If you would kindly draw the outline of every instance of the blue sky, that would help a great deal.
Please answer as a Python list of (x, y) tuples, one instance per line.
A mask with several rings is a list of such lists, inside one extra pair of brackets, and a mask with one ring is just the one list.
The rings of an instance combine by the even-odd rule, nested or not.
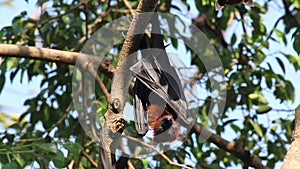
[[(0, 112), (8, 114), (18, 114), (26, 109), (23, 104), (25, 100), (34, 96), (38, 93), (40, 88), (39, 86), (39, 82), (41, 79), (41, 77), (35, 78), (30, 82), (28, 83), (27, 77), (25, 77), (22, 84), (20, 82), (20, 75), (17, 75), (15, 80), (11, 83), (9, 79), (9, 74), (6, 74), (6, 79), (5, 86), (2, 91), (0, 95)], [(14, 17), (20, 14), (24, 10), (28, 11), (29, 16), (34, 12), (35, 6), (35, 2), (29, 1), (29, 3), (26, 3), (25, 0), (21, 0), (13, 2), (13, 7), (4, 5), (0, 6), (0, 10), (2, 14), (0, 16), (0, 29), (6, 26), (10, 26)], [(1, 3), (5, 0), (0, 0)]]

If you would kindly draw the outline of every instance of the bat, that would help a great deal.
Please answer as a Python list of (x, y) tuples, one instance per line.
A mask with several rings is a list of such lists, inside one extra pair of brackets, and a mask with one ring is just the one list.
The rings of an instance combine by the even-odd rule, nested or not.
[(148, 47), (145, 34), (140, 45), (141, 54), (143, 58), (129, 69), (135, 74), (136, 78), (135, 84), (133, 89), (134, 97), (134, 105), (135, 111), (134, 115), (135, 119), (135, 124), (138, 134), (145, 135), (149, 129), (149, 125), (154, 131), (153, 141), (157, 143), (166, 142), (170, 142), (180, 138), (180, 126), (187, 127), (193, 125), (193, 119), (188, 111), (185, 96), (184, 96), (180, 81), (176, 71), (171, 65), (168, 58), (163, 41), (163, 37), (160, 33), (160, 27), (157, 14), (153, 14), (151, 22), (152, 26), (152, 31), (150, 39), (151, 43), (150, 48)]
[(226, 5), (234, 5), (241, 4), (241, 3), (248, 6), (253, 7), (254, 7), (254, 3), (253, 0), (216, 0), (215, 6), (216, 10), (220, 10), (221, 9)]

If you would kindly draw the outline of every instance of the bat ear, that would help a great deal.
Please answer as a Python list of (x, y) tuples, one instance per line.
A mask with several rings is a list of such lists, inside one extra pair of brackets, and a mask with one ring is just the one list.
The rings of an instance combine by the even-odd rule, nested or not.
[(244, 4), (248, 6), (253, 7), (255, 6), (253, 1), (251, 0), (249, 0), (243, 3)]
[(218, 0), (216, 0), (215, 5), (215, 7), (216, 11), (220, 10), (225, 6), (220, 5)]

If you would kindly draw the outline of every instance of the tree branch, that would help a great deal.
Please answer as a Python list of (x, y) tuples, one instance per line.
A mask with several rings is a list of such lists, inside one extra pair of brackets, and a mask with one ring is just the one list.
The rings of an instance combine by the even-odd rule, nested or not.
[(293, 24), (294, 22), (294, 26), (299, 27), (300, 27), (300, 21), (298, 21), (289, 9), (289, 6), (286, 0), (282, 0), (286, 14), (286, 16), (290, 17), (292, 21)]
[(250, 153), (250, 151), (244, 149), (244, 148), (237, 146), (236, 147), (237, 144), (228, 141), (220, 137), (219, 135), (215, 134), (214, 134), (201, 126), (197, 124), (196, 123), (193, 127), (193, 132), (196, 132), (194, 133), (203, 135), (207, 136), (211, 136), (208, 139), (208, 140), (224, 150), (229, 152), (235, 156), (243, 161), (245, 165), (248, 165), (257, 169), (268, 169), (268, 167), (264, 166), (262, 163), (260, 158), (255, 155)]
[(296, 109), (295, 121), (295, 125), (294, 134), (291, 143), (290, 147), (286, 155), (282, 166), (281, 169), (285, 169), (298, 168), (300, 165), (300, 128), (300, 104)]
[(81, 53), (64, 51), (52, 49), (43, 48), (29, 47), (16, 45), (0, 44), (0, 56), (5, 57), (13, 57), (31, 59), (41, 60), (60, 63), (64, 64), (75, 65), (77, 64), (84, 69), (87, 68), (90, 73), (94, 76), (96, 81), (103, 92), (107, 100), (109, 99), (109, 93), (106, 87), (98, 75), (96, 71), (96, 70), (100, 64), (99, 71), (103, 70), (104, 72), (112, 74), (112, 72), (107, 72), (112, 69), (110, 66), (106, 67), (105, 66), (106, 59), (104, 59), (98, 56), (95, 56)]
[[(58, 50), (41, 48), (12, 45), (0, 44), (0, 56), (5, 57), (14, 57), (32, 59), (42, 60), (61, 63), (66, 64), (75, 65), (78, 58), (85, 54), (73, 52), (62, 51)], [(231, 153), (237, 157), (243, 160), (243, 154), (247, 154), (248, 151), (241, 148), (233, 148), (232, 143), (220, 137), (219, 135), (213, 134), (209, 131), (203, 128), (199, 124), (194, 124), (193, 131), (198, 134), (202, 132), (212, 136), (208, 140), (213, 143), (219, 147)], [(108, 59), (103, 59), (100, 65), (99, 70), (109, 77), (112, 78), (115, 71), (114, 67)], [(262, 168), (266, 169), (266, 167), (261, 164), (261, 159), (254, 155), (250, 155), (250, 162), (250, 166), (258, 168)], [(81, 63), (85, 65), (87, 64), (95, 62), (99, 63), (102, 59), (99, 57), (88, 55), (84, 55), (89, 58), (88, 63)], [(300, 143), (297, 144), (300, 145)]]
[(90, 161), (93, 166), (97, 168), (98, 166), (98, 164), (93, 160), (91, 156), (90, 157), (84, 149), (82, 152), (83, 156), (85, 156), (88, 160), (89, 161)]
[(107, 112), (105, 114), (105, 123), (102, 128), (101, 135), (101, 141), (102, 145), (101, 152), (101, 157), (105, 168), (115, 168), (116, 161), (114, 154), (119, 140), (125, 124), (123, 117), (123, 109), (125, 104), (125, 100), (130, 82), (131, 72), (130, 74), (129, 68), (134, 64), (135, 58), (134, 56), (128, 57), (130, 55), (135, 53), (139, 48), (139, 44), (141, 40), (145, 30), (150, 21), (151, 17), (150, 15), (144, 15), (141, 13), (148, 12), (153, 12), (157, 4), (158, 0), (141, 0), (136, 10), (136, 14), (133, 18), (132, 22), (130, 23), (126, 38), (121, 51), (118, 61), (117, 68), (114, 74), (111, 93), (111, 98)]
[(100, 63), (102, 59), (99, 57), (75, 52), (71, 52), (52, 49), (43, 48), (29, 47), (16, 45), (4, 44), (0, 44), (0, 56), (5, 57), (13, 57), (31, 59), (42, 60), (46, 61), (55, 62), (66, 64), (75, 65), (79, 58), (81, 57), (85, 57), (85, 60), (88, 61), (86, 64), (95, 62)]
[(151, 145), (148, 144), (136, 138), (130, 136), (126, 136), (126, 138), (137, 143), (149, 148), (150, 148), (154, 151), (158, 153), (161, 157), (167, 161), (170, 165), (179, 167), (181, 168), (192, 169), (191, 167), (181, 164), (177, 163), (173, 161), (166, 155), (162, 152), (161, 152), (157, 149)]

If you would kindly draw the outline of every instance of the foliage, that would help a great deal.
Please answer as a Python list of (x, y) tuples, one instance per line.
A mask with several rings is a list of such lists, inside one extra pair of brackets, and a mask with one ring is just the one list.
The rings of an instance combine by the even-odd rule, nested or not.
[[(286, 10), (277, 21), (284, 25), (283, 29), (277, 27), (277, 23), (269, 32), (262, 18), (270, 9), (269, 2), (257, 2), (256, 7), (249, 8), (242, 5), (234, 6), (227, 6), (221, 11), (214, 11), (214, 0), (202, 0), (195, 3), (197, 9), (202, 20), (193, 19), (193, 23), (206, 34), (219, 53), (226, 74), (227, 94), (226, 108), (217, 128), (216, 133), (231, 141), (241, 136), (246, 138), (245, 148), (265, 161), (268, 167), (273, 168), (277, 162), (282, 161), (292, 135), (293, 123), (287, 111), (277, 111), (277, 104), (270, 104), (265, 92), (270, 93), (282, 104), (293, 102), (295, 98), (295, 87), (285, 76), (287, 69), (286, 61), (290, 62), (297, 72), (300, 68), (300, 58), (292, 51), (278, 51), (273, 55), (269, 54), (270, 46), (275, 42), (282, 45), (292, 45), (298, 56), (300, 52), (300, 5), (298, 0), (278, 0), (279, 4)], [(82, 128), (78, 121), (78, 116), (73, 111), (71, 85), (73, 73), (72, 66), (44, 61), (15, 58), (8, 58), (0, 65), (1, 79), (13, 81), (19, 72), (22, 80), (26, 74), (30, 82), (34, 76), (43, 76), (40, 86), (41, 90), (37, 96), (27, 100), (24, 104), (29, 108), (19, 116), (18, 122), (9, 126), (0, 136), (0, 162), (3, 168), (21, 168), (32, 165), (38, 165), (41, 169), (50, 166), (57, 168), (67, 167), (71, 163), (82, 168), (91, 168), (95, 167), (85, 158), (79, 158), (81, 149), (84, 149), (94, 161), (98, 160), (99, 145), (84, 137)], [(50, 1), (38, 0), (37, 5), (46, 7), (38, 18), (32, 18), (24, 11), (13, 19), (12, 25), (1, 29), (0, 34), (0, 43), (42, 47), (70, 51), (80, 51), (88, 37), (108, 22), (126, 15), (130, 15), (127, 4), (122, 1), (105, 1), (91, 0), (85, 1), (73, 0), (69, 1), (57, 0)], [(190, 159), (193, 166), (204, 168), (224, 168), (234, 165), (243, 165), (242, 161), (231, 154), (207, 142), (201, 143), (195, 133), (191, 133), (182, 147), (176, 151), (172, 150), (166, 153), (171, 159), (180, 163), (185, 163), (185, 159)], [(161, 0), (159, 8), (160, 12), (183, 13), (185, 8), (190, 9), (193, 3), (182, 0), (183, 4), (173, 3), (169, 0)], [(138, 167), (164, 168), (168, 163), (158, 155), (151, 158), (152, 162), (142, 159), (135, 159), (131, 161)], [(205, 90), (209, 90), (210, 86), (205, 77), (205, 70), (201, 69), (202, 63), (195, 54), (191, 53), (192, 59), (191, 64), (199, 66), (200, 73), (204, 75), (196, 83), (205, 81)], [(223, 33), (233, 22), (243, 28), (238, 29), (225, 41)], [(210, 102), (204, 102), (199, 111), (199, 119), (203, 119)], [(100, 90), (96, 94), (102, 109), (106, 109), (107, 104)], [(271, 121), (266, 122), (261, 120), (277, 113), (281, 115)], [(110, 89), (111, 79), (101, 76), (108, 89)], [(225, 133), (227, 129), (233, 132), (234, 138), (229, 138)], [(128, 1), (134, 10), (137, 5), (137, 1)], [(11, 70), (10, 79), (5, 79), (4, 74)], [(118, 55), (110, 55), (115, 65)], [(178, 42), (173, 38), (171, 42), (176, 49)], [(120, 52), (120, 46), (116, 46), (115, 51)], [(4, 83), (0, 83), (1, 91)], [(279, 66), (282, 70), (275, 70)], [(287, 34), (293, 35), (288, 38)]]

